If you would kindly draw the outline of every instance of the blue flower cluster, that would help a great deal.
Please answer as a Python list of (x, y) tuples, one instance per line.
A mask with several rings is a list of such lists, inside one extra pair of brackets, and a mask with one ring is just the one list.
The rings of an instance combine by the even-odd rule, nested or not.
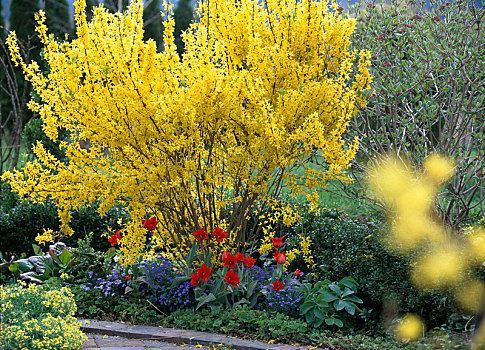
[(124, 294), (125, 289), (130, 283), (123, 277), (119, 267), (115, 266), (110, 274), (103, 278), (99, 277), (92, 271), (88, 271), (88, 277), (94, 282), (89, 282), (81, 286), (85, 291), (89, 291), (92, 289), (98, 289), (106, 296), (120, 296), (122, 299)]
[(305, 294), (297, 289), (301, 286), (300, 282), (291, 275), (285, 273), (280, 280), (283, 284), (283, 288), (279, 291), (275, 291), (272, 284), (268, 283), (263, 286), (263, 292), (266, 296), (266, 300), (260, 307), (271, 311), (282, 313), (291, 317), (299, 318), (300, 305)]
[(162, 307), (168, 311), (173, 311), (178, 309), (191, 307), (193, 304), (193, 288), (190, 284), (190, 281), (186, 281), (171, 289), (172, 284), (176, 278), (184, 276), (183, 272), (175, 266), (173, 262), (163, 256), (159, 256), (155, 260), (143, 262), (142, 265), (146, 267), (149, 273), (145, 277), (147, 282), (146, 291), (152, 301), (156, 301), (160, 303)]

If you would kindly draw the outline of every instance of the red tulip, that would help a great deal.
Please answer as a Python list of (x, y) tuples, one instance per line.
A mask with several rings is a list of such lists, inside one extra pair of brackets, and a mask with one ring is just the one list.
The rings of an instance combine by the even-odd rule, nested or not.
[(277, 280), (274, 282), (272, 282), (274, 291), (278, 291), (282, 289), (283, 287), (283, 283), (281, 281)]
[(148, 220), (142, 220), (143, 228), (148, 229), (146, 230), (151, 231), (155, 229), (157, 225), (157, 221), (156, 217), (153, 217)]
[(118, 230), (115, 235), (111, 235), (108, 240), (111, 244), (111, 246), (118, 244), (121, 239), (120, 230)]
[(197, 286), (198, 283), (201, 278), (199, 275), (200, 274), (192, 273), (191, 274), (191, 280), (190, 284), (193, 286)]
[(283, 239), (284, 237), (279, 238), (275, 237), (276, 238), (271, 238), (273, 245), (274, 248), (280, 248), (283, 244)]
[(228, 233), (223, 231), (223, 230), (219, 228), (215, 228), (213, 233), (211, 234), (214, 236), (215, 236), (217, 241), (219, 242), (223, 242), (225, 238), (229, 237), (228, 236)]
[(222, 254), (222, 261), (223, 261), (225, 265), (223, 266), (232, 268), (234, 267), (236, 262), (234, 258), (231, 254), (230, 252), (226, 251)]
[(273, 256), (278, 264), (282, 264), (285, 263), (286, 259), (286, 257), (285, 252), (281, 252), (277, 251), (273, 254)]
[(225, 279), (226, 283), (229, 284), (233, 285), (234, 287), (238, 285), (239, 283), (239, 275), (232, 270), (234, 269), (230, 269), (226, 274)]
[(204, 227), (192, 233), (192, 235), (194, 235), (198, 241), (208, 239), (209, 237), (207, 232), (206, 232)]
[(198, 277), (206, 282), (208, 281), (212, 268), (207, 267), (205, 264), (206, 263), (203, 263), (200, 269), (196, 269)]
[(256, 261), (257, 260), (248, 255), (244, 260), (245, 265), (247, 268), (251, 268), (255, 266), (254, 265)]

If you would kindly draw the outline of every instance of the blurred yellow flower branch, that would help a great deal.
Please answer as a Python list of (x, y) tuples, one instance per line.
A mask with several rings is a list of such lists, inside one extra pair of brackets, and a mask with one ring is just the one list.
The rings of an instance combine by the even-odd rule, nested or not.
[[(434, 210), (433, 204), (440, 187), (453, 175), (454, 165), (449, 159), (436, 155), (432, 155), (425, 160), (422, 170), (415, 170), (399, 158), (391, 156), (383, 157), (367, 175), (368, 187), (378, 199), (385, 203), (390, 212), (389, 219), (392, 230), (386, 238), (387, 245), (393, 250), (402, 254), (413, 254), (411, 277), (415, 285), (422, 290), (440, 290), (453, 292), (457, 304), (468, 312), (477, 314), (483, 311), (480, 300), (484, 290), (484, 284), (469, 271), (485, 262), (485, 229), (475, 229), (461, 237), (442, 225)], [(402, 340), (413, 340), (424, 334), (424, 325), (421, 319), (415, 315), (406, 315), (396, 328), (396, 337)], [(480, 324), (473, 341), (483, 343), (485, 340), (485, 327)]]

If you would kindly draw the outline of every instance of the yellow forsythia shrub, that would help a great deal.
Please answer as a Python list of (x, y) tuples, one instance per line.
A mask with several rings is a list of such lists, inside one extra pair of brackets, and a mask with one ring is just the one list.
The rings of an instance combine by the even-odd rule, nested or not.
[[(45, 134), (57, 141), (59, 127), (70, 131), (70, 140), (60, 140), (69, 162), (59, 162), (39, 143), (34, 150), (38, 160), (27, 164), (22, 171), (4, 174), (3, 180), (9, 179), (14, 190), (39, 202), (49, 198), (57, 202), (63, 232), (69, 234), (70, 211), (97, 199), (101, 200), (100, 212), (105, 213), (116, 202), (124, 203), (130, 211), (132, 220), (122, 232), (121, 248), (127, 261), (133, 260), (146, 245), (147, 230), (142, 227), (141, 220), (156, 216), (158, 224), (151, 238), (167, 251), (185, 253), (193, 238), (190, 233), (204, 226), (210, 233), (216, 226), (231, 234), (233, 246), (252, 240), (245, 226), (254, 205), (264, 206), (285, 184), (295, 193), (311, 193), (313, 187), (323, 185), (330, 178), (344, 178), (342, 173), (354, 156), (359, 140), (348, 143), (341, 137), (359, 104), (365, 106), (365, 96), (370, 88), (369, 52), (351, 52), (349, 47), (356, 20), (344, 18), (324, 2), (315, 0), (262, 1), (250, 0), (214, 0), (198, 3), (197, 20), (184, 35), (186, 52), (182, 59), (177, 54), (173, 36), (174, 23), (167, 8), (163, 52), (157, 52), (155, 40), (143, 41), (142, 1), (133, 1), (127, 12), (113, 14), (101, 7), (95, 8), (91, 22), (86, 21), (85, 0), (76, 0), (76, 39), (58, 43), (46, 28), (44, 14), (39, 13), (37, 30), (44, 45), (45, 59), (49, 67), (48, 73), (43, 73), (35, 61), (28, 65), (21, 61), (15, 34), (11, 32), (8, 41), (13, 61), (22, 65), (26, 78), (31, 81), (41, 102), (31, 101), (29, 107), (41, 115)], [(326, 164), (316, 170), (310, 164), (318, 157)], [(290, 170), (303, 167), (298, 176), (290, 176)], [(89, 150), (79, 145), (89, 139)]]
[(76, 306), (72, 293), (65, 286), (59, 290), (46, 290), (43, 286), (31, 285), (27, 288), (22, 284), (0, 287), (0, 313), (2, 317), (0, 321), (0, 348), (6, 350), (27, 349), (31, 350), (58, 349), (79, 349), (87, 337), (80, 331), (80, 325), (73, 316), (76, 310)]

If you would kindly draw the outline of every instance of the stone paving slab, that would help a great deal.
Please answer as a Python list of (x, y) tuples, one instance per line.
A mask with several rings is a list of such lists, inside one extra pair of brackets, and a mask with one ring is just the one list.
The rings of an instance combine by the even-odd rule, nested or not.
[[(180, 346), (171, 345), (166, 343), (185, 344), (194, 349), (204, 346), (208, 346), (222, 344), (237, 350), (312, 350), (317, 348), (308, 346), (296, 346), (281, 344), (269, 344), (264, 342), (247, 340), (229, 337), (224, 335), (177, 329), (148, 326), (131, 325), (111, 322), (90, 320), (80, 320), (82, 330), (86, 333), (91, 333), (95, 334), (91, 339), (98, 345), (96, 349), (109, 350), (121, 350), (124, 348), (131, 350), (145, 349), (149, 346), (147, 342), (151, 340), (151, 348), (157, 348), (167, 350), (180, 350)], [(99, 340), (100, 334), (107, 336), (128, 338), (126, 339), (117, 341), (103, 337)], [(89, 350), (92, 344), (88, 342), (85, 346), (84, 350)], [(165, 342), (163, 346), (160, 341)], [(158, 340), (158, 344), (153, 342)]]
[(134, 339), (130, 339), (117, 336), (111, 336), (96, 334), (88, 334), (88, 340), (84, 342), (82, 350), (147, 350), (151, 349), (166, 350), (211, 350), (211, 348), (205, 347), (199, 347), (187, 345), (180, 345), (170, 344), (162, 341), (146, 340), (140, 338)]

